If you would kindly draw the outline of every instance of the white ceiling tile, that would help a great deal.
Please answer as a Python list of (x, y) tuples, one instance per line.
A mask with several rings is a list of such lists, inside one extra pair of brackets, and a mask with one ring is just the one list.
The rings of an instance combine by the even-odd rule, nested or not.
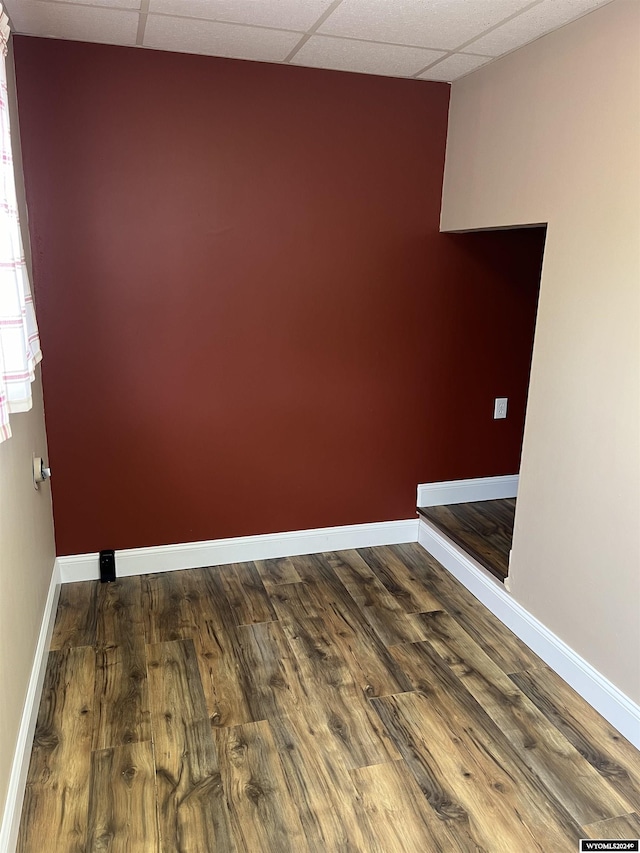
[[(485, 58), (503, 55), (613, 0), (344, 0), (336, 5), (335, 0), (149, 0), (144, 46), (182, 52), (282, 63), (298, 44), (302, 34), (314, 26), (321, 16), (336, 7), (294, 57), (294, 64), (400, 77), (412, 76), (450, 51), (456, 52), (419, 76), (424, 79), (452, 81), (485, 63)], [(135, 45), (141, 0), (4, 0), (14, 31), (31, 35), (127, 45)]]
[(150, 0), (150, 12), (225, 22), (278, 28), (301, 31), (305, 31), (315, 23), (331, 4), (332, 0), (274, 0), (270, 3), (263, 0)]
[(464, 54), (454, 54), (421, 74), (419, 79), (438, 81), (450, 82), (474, 70), (491, 61), (491, 57), (477, 56), (472, 56)]
[(147, 20), (144, 41), (144, 46), (165, 50), (235, 58), (277, 62), (283, 60), (300, 40), (300, 33), (191, 19), (172, 18), (150, 14)]
[(443, 54), (442, 52), (413, 47), (408, 47), (367, 42), (316, 35), (311, 37), (294, 56), (292, 62), (299, 65), (389, 76), (411, 76)]
[(320, 27), (319, 32), (350, 37), (452, 50), (530, 4), (533, 0), (392, 0), (342, 0), (342, 2)]
[(521, 46), (539, 37), (544, 34), (562, 26), (592, 10), (607, 3), (612, 0), (546, 0), (539, 4), (467, 46), (468, 50), (493, 56), (498, 56)]
[(135, 44), (139, 16), (136, 12), (76, 5), (71, 5), (33, 0), (22, 0), (11, 5), (11, 21), (15, 32), (32, 35), (104, 43), (128, 45)]

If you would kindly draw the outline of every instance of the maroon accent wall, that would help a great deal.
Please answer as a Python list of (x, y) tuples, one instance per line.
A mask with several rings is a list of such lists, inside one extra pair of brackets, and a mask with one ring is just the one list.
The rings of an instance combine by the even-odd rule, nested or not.
[[(34, 259), (34, 284), (44, 354), (43, 371), (58, 554), (64, 554), (413, 517), (418, 482), (515, 473), (518, 469), (543, 239), (539, 230), (454, 236), (438, 234), (449, 89), (448, 85), (16, 36), (15, 51), (24, 164)], [(509, 419), (492, 421), (493, 397), (509, 396)]]

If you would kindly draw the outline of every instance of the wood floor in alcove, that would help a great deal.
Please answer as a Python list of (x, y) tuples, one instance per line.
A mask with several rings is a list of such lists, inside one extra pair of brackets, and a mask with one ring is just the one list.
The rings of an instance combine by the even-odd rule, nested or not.
[(418, 514), (435, 526), (501, 581), (508, 577), (509, 563), (509, 555), (512, 543), (516, 502), (515, 498), (502, 499), (427, 507), (418, 507)]
[(368, 853), (476, 851), (576, 853), (579, 837), (636, 837), (640, 832), (640, 754), (505, 628), (417, 544), (325, 554), (129, 578), (105, 586), (93, 581), (63, 586), (30, 765), (18, 849), (22, 853), (98, 851), (221, 853), (360, 851)]

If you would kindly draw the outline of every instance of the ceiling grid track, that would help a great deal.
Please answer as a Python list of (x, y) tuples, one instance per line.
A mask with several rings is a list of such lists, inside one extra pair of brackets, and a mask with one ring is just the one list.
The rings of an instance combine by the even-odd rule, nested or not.
[(309, 29), (290, 53), (285, 57), (284, 62), (288, 64), (317, 30), (330, 16), (343, 1), (344, 0), (334, 0), (330, 7), (323, 13), (313, 26)]
[[(500, 27), (536, 6), (539, 5), (546, 0), (533, 0), (530, 5), (515, 13), (463, 43), (456, 48), (448, 52), (446, 56), (439, 59), (417, 72), (413, 77), (418, 78), (428, 70), (454, 55), (463, 52), (465, 47), (470, 46), (480, 38), (500, 28)], [(486, 54), (473, 54), (465, 52), (465, 55), (486, 56)]]
[(149, 10), (150, 0), (141, 0), (138, 25), (136, 36), (136, 46), (143, 46), (147, 20)]

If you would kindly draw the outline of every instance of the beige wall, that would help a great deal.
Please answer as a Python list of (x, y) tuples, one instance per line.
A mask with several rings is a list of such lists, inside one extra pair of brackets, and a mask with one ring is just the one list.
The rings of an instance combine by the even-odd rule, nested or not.
[(459, 230), (548, 221), (548, 228), (527, 415), (512, 560), (511, 591), (516, 599), (636, 702), (640, 700), (640, 373), (640, 50), (640, 1), (618, 0), (453, 84), (442, 213), (442, 230)]
[[(50, 489), (47, 483), (36, 492), (31, 477), (32, 453), (46, 457), (46, 440), (41, 386), (39, 379), (33, 386), (34, 404), (30, 412), (11, 416), (12, 438), (0, 444), (0, 686), (0, 816), (4, 805), (16, 740), (55, 557)], [(8, 55), (10, 103), (15, 108), (14, 91), (12, 84), (12, 58)], [(17, 120), (12, 109), (12, 133), (16, 139)], [(14, 153), (19, 162), (19, 146)], [(21, 176), (21, 165), (18, 161), (17, 171)]]

